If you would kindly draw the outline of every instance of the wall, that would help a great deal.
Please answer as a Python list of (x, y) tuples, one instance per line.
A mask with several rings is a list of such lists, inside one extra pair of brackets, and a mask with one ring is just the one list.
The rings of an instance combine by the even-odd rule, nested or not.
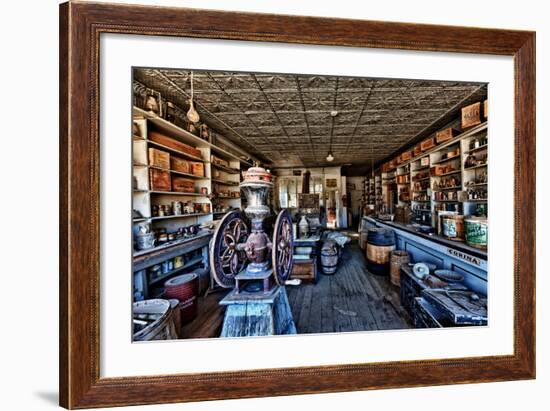
[[(24, 2), (5, 2), (2, 10), (4, 18), (0, 28), (3, 39), (12, 39), (2, 43), (3, 63), (0, 68), (5, 98), (0, 101), (3, 123), (3, 153), (7, 153), (0, 163), (3, 177), (12, 176), (17, 169), (17, 178), (3, 178), (3, 189), (10, 200), (0, 202), (1, 215), (12, 217), (3, 220), (1, 273), (14, 285), (2, 294), (3, 322), (2, 346), (0, 361), (4, 371), (0, 377), (4, 387), (0, 401), (5, 410), (57, 410), (58, 324), (57, 320), (58, 282), (57, 238), (58, 234), (57, 168), (58, 160), (58, 122), (57, 0), (29, 0)], [(405, 409), (429, 411), (464, 411), (466, 406), (476, 410), (547, 410), (550, 385), (550, 297), (550, 279), (541, 258), (537, 288), (537, 358), (538, 365), (537, 380), (482, 384), (312, 395), (125, 408), (132, 411), (143, 410), (274, 411), (300, 409), (324, 410)], [(546, 96), (550, 84), (550, 33), (547, 4), (541, 1), (525, 0), (520, 3), (510, 1), (488, 2), (464, 0), (450, 11), (438, 1), (359, 2), (352, 0), (334, 2), (278, 0), (255, 1), (234, 0), (229, 3), (224, 0), (163, 0), (154, 3), (198, 7), (369, 19), (537, 30), (538, 111), (542, 114), (550, 112), (550, 101)], [(550, 248), (549, 225), (544, 205), (548, 203), (548, 183), (550, 173), (542, 157), (550, 150), (550, 125), (540, 113), (537, 121), (539, 162), (538, 170), (539, 228), (536, 248), (540, 257)], [(27, 201), (31, 188), (33, 201)], [(282, 351), (268, 354), (282, 356)], [(23, 157), (27, 167), (21, 167)]]

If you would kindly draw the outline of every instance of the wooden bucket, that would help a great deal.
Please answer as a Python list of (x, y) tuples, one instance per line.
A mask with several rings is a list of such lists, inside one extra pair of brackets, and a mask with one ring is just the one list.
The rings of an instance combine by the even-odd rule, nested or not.
[(390, 280), (392, 284), (396, 286), (400, 286), (400, 270), (402, 264), (409, 263), (410, 259), (409, 253), (404, 250), (396, 250), (391, 253), (390, 272)]
[(177, 335), (172, 318), (170, 302), (162, 299), (152, 299), (133, 303), (133, 324), (134, 328), (133, 341), (144, 341), (161, 340), (176, 339)]
[(483, 217), (470, 217), (465, 219), (466, 233), (466, 240), (467, 244), (473, 247), (484, 249), (488, 248), (487, 247), (488, 241), (488, 227), (487, 218)]
[(321, 265), (323, 273), (327, 275), (332, 275), (337, 271), (338, 259), (338, 252), (336, 244), (334, 241), (329, 240), (324, 242), (321, 252)]
[(464, 215), (442, 215), (441, 218), (442, 233), (447, 239), (457, 241), (464, 241), (465, 237), (464, 228)]
[(391, 252), (395, 250), (395, 236), (393, 231), (391, 230), (376, 228), (372, 228), (368, 231), (366, 252), (367, 262), (367, 267), (371, 273), (379, 275), (388, 275), (389, 273)]
[(182, 325), (187, 323), (195, 319), (198, 313), (198, 288), (199, 286), (198, 275), (194, 273), (184, 274), (173, 278), (165, 282), (165, 289), (164, 296), (167, 298), (174, 298), (180, 301), (179, 307), (181, 314), (181, 321)]

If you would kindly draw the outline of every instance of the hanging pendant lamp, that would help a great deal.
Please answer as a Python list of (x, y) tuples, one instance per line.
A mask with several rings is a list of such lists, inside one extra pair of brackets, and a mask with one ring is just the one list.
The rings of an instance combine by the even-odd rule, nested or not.
[(194, 97), (193, 76), (193, 72), (191, 72), (191, 79), (190, 77), (191, 83), (191, 97), (189, 101), (190, 107), (187, 113), (187, 119), (193, 123), (197, 123), (200, 119), (200, 117), (197, 111), (195, 110), (194, 105), (193, 97)]

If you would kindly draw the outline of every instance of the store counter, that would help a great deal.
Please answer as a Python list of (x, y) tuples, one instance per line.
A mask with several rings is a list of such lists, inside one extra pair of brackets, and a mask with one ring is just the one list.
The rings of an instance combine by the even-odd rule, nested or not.
[(412, 226), (394, 222), (382, 220), (375, 217), (363, 217), (363, 225), (368, 228), (375, 227), (385, 228), (393, 230), (396, 236), (396, 249), (409, 251), (411, 258), (411, 262), (428, 262), (436, 264), (438, 268), (453, 270), (465, 276), (464, 284), (476, 293), (487, 294), (487, 252), (470, 246), (462, 242), (452, 241), (437, 235), (417, 232)]

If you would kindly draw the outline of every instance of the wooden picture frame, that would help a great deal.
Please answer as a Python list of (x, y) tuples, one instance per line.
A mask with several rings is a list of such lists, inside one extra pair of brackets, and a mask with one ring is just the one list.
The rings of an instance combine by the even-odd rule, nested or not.
[[(83, 3), (75, 2), (60, 5), (60, 363), (60, 405), (69, 408), (83, 408), (268, 396), (527, 379), (535, 378), (535, 36), (534, 32), (306, 17), (300, 17), (142, 6)], [(148, 377), (100, 378), (99, 359), (99, 236), (100, 230), (99, 179), (99, 54), (101, 33), (228, 39), (445, 52), (478, 53), (513, 56), (515, 68), (515, 97), (514, 300), (514, 355), (469, 358), (376, 363), (171, 375)]]

